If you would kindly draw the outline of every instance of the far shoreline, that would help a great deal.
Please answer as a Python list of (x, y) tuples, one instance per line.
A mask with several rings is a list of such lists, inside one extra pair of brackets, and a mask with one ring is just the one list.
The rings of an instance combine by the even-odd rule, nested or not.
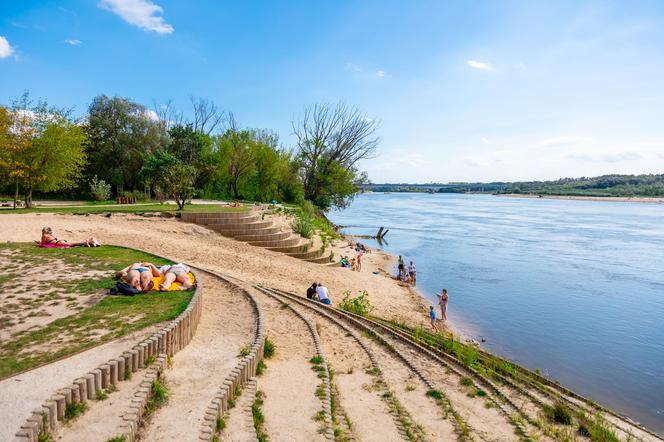
[(493, 194), (493, 196), (502, 197), (515, 198), (538, 199), (572, 200), (585, 201), (612, 202), (626, 202), (639, 203), (660, 204), (664, 204), (664, 197), (613, 197), (587, 196), (565, 195), (551, 195), (529, 194)]

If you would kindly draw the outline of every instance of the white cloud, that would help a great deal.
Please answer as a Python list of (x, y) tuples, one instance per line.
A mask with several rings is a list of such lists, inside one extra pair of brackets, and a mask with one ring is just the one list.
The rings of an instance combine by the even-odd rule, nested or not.
[(362, 72), (363, 70), (361, 67), (355, 64), (351, 63), (347, 63), (345, 67), (346, 67), (347, 70), (355, 72)]
[(567, 157), (570, 159), (583, 162), (617, 163), (621, 163), (627, 161), (641, 160), (644, 157), (641, 153), (633, 151), (622, 152), (603, 154), (588, 154), (570, 153)]
[(65, 42), (66, 43), (73, 46), (79, 46), (83, 43), (80, 40), (76, 39), (66, 39)]
[(543, 147), (558, 147), (569, 146), (592, 141), (592, 137), (580, 136), (561, 136), (553, 138), (546, 139), (539, 142), (538, 144)]
[(481, 140), (483, 144), (489, 144), (489, 140), (485, 137), (482, 137)]
[(0, 36), (0, 59), (6, 58), (10, 56), (14, 53), (14, 49), (11, 46), (6, 38), (2, 36)]
[(99, 7), (110, 11), (118, 15), (127, 22), (148, 31), (155, 32), (159, 34), (170, 34), (174, 32), (174, 27), (170, 24), (166, 23), (161, 15), (163, 12), (163, 8), (149, 0), (100, 0)]
[(379, 78), (384, 78), (386, 76), (386, 72), (383, 70), (377, 70), (376, 72), (376, 76)]
[(490, 63), (473, 60), (468, 60), (467, 62), (468, 66), (473, 67), (471, 68), (478, 69), (487, 71), (491, 71), (494, 69), (493, 68)]
[(158, 115), (154, 110), (149, 109), (145, 111), (145, 116), (152, 121), (159, 121), (160, 119)]

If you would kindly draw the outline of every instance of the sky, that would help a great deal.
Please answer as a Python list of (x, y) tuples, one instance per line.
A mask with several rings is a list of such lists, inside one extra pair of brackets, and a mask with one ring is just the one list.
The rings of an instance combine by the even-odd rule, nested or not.
[(234, 115), (243, 126), (276, 130), (285, 148), (294, 146), (292, 123), (310, 103), (343, 101), (380, 122), (380, 146), (376, 158), (360, 163), (373, 182), (418, 182), (540, 180), (617, 173), (664, 173), (664, 4), (660, 1), (456, 1), (329, 0), (325, 1), (107, 0), (18, 1), (0, 0), (0, 103), (8, 103), (24, 91), (60, 107), (73, 107), (83, 117), (93, 97), (100, 94), (126, 96), (149, 107), (169, 100), (189, 114), (189, 96), (206, 96)]

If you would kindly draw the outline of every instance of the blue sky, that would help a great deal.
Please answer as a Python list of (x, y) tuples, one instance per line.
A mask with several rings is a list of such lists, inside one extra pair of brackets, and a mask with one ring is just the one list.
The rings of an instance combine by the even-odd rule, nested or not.
[(310, 102), (345, 100), (381, 122), (379, 157), (361, 164), (374, 182), (405, 182), (548, 179), (609, 173), (664, 173), (664, 4), (659, 1), (602, 2), (560, 1), (282, 1), (68, 0), (58, 1), (0, 0), (0, 104), (26, 90), (59, 106), (73, 106), (81, 116), (96, 94), (124, 95), (146, 105), (171, 99), (187, 112), (189, 95), (207, 96), (234, 113), (242, 125), (275, 129), (287, 147), (293, 144), (291, 121)]

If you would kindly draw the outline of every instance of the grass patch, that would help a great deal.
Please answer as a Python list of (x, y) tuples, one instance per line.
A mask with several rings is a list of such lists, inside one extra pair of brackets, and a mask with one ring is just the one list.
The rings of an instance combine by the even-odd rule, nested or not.
[(126, 436), (122, 435), (123, 436), (116, 436), (109, 439), (105, 442), (126, 442)]
[(572, 421), (572, 411), (566, 405), (561, 402), (557, 402), (552, 406), (544, 404), (542, 408), (545, 416), (551, 422), (552, 422), (564, 425), (571, 425)]
[(103, 390), (97, 390), (95, 396), (95, 400), (100, 401), (102, 401), (108, 399), (108, 393)]
[(267, 367), (263, 360), (262, 360), (258, 362), (256, 369), (256, 375), (258, 376), (262, 376), (264, 373)]
[(310, 359), (310, 363), (315, 364), (320, 364), (323, 362), (323, 358), (320, 356), (315, 356)]
[(144, 412), (144, 416), (149, 416), (155, 411), (162, 406), (167, 402), (169, 396), (169, 392), (165, 384), (160, 380), (162, 379), (157, 378), (152, 382), (151, 387), (151, 393), (150, 397), (147, 402)]
[[(168, 293), (152, 292), (135, 296), (107, 296), (96, 304), (65, 317), (57, 319), (40, 328), (34, 329), (0, 342), (0, 379), (43, 365), (104, 343), (157, 323), (172, 320), (185, 310), (193, 295), (193, 291), (177, 291)], [(150, 254), (122, 247), (106, 246), (97, 248), (41, 249), (31, 244), (0, 244), (0, 251), (9, 250), (17, 254), (11, 259), (20, 267), (47, 265), (57, 259), (69, 266), (80, 266), (91, 270), (108, 271), (108, 278), (85, 281), (79, 280), (54, 282), (52, 286), (65, 290), (70, 294), (91, 294), (114, 285), (112, 274), (130, 263), (140, 261), (150, 261), (158, 265), (167, 264), (167, 261)], [(103, 328), (104, 334), (96, 335), (91, 332)], [(63, 337), (70, 338), (59, 344), (53, 344)]]
[(64, 415), (65, 421), (69, 421), (74, 419), (83, 413), (87, 410), (87, 404), (84, 402), (73, 403), (73, 402), (66, 405)]
[(217, 416), (216, 418), (215, 427), (218, 433), (219, 432), (224, 430), (226, 426), (226, 422), (225, 421), (221, 416)]
[(274, 343), (266, 336), (264, 343), (264, 357), (268, 359), (272, 358), (276, 352), (276, 348)]
[(473, 386), (473, 380), (468, 377), (462, 377), (460, 381), (460, 384), (464, 386)]
[(241, 357), (245, 357), (249, 355), (250, 353), (250, 346), (247, 344), (240, 348), (239, 355)]
[(259, 390), (256, 394), (256, 397), (251, 407), (253, 422), (256, 433), (257, 438), (259, 442), (264, 442), (268, 440), (268, 436), (265, 432), (264, 425), (264, 421), (265, 419), (262, 410), (263, 400), (265, 396), (263, 392)]
[(426, 396), (434, 398), (436, 400), (442, 400), (443, 397), (441, 392), (440, 391), (433, 389), (431, 389), (426, 392)]

